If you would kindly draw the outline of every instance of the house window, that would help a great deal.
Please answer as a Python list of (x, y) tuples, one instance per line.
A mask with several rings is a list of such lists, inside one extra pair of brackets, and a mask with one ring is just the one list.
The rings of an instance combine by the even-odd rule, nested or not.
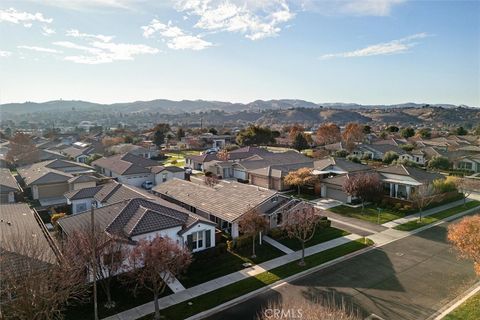
[(87, 210), (87, 206), (86, 203), (79, 203), (78, 205), (77, 203), (75, 207), (76, 211), (77, 212), (82, 212)]
[(192, 235), (192, 246), (193, 250), (201, 248), (204, 246), (204, 231), (202, 230), (203, 231), (193, 232)]
[(278, 212), (276, 216), (276, 222), (277, 226), (282, 224), (283, 220), (283, 214), (282, 212)]

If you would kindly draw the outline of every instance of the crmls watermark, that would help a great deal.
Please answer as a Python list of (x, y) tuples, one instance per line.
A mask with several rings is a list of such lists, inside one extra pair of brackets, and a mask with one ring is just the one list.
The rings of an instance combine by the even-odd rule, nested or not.
[(263, 313), (266, 319), (299, 319), (303, 318), (303, 313), (302, 309), (265, 309)]

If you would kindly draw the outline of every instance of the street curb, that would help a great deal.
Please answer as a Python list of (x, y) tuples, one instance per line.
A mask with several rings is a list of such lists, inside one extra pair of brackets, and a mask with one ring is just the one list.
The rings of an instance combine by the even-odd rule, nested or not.
[(439, 225), (456, 219), (475, 211), (480, 208), (480, 205), (449, 217), (408, 232), (404, 231), (405, 235), (399, 238), (380, 244), (374, 244), (371, 246), (351, 253), (312, 268), (280, 280), (274, 283), (251, 292), (210, 309), (187, 318), (184, 320), (199, 320), (217, 313), (227, 308), (238, 304), (247, 300), (252, 297), (270, 289), (283, 285), (286, 283), (301, 277), (315, 272), (335, 264), (349, 259), (359, 255), (381, 247), (390, 243), (415, 234)]
[(250, 298), (270, 289), (282, 286), (288, 282), (295, 280), (301, 277), (331, 266), (343, 261), (347, 260), (377, 248), (375, 245), (367, 247), (348, 254), (329, 261), (322, 264), (303, 271), (299, 273), (295, 274), (283, 279), (281, 279), (276, 282), (253, 291), (229, 301), (215, 307), (194, 315), (185, 319), (186, 320), (199, 320), (217, 313), (222, 310), (232, 306), (236, 305), (249, 299)]
[(431, 316), (425, 320), (441, 320), (467, 300), (478, 292), (480, 292), (480, 280), (476, 283), (466, 291), (459, 297), (456, 298), (440, 309)]

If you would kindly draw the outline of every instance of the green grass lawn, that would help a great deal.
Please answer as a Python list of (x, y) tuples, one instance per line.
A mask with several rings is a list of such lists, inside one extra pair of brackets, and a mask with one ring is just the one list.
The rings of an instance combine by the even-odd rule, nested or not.
[(190, 266), (186, 274), (180, 277), (180, 282), (186, 287), (191, 287), (196, 285), (225, 275), (244, 269), (243, 264), (247, 262), (254, 264), (256, 264), (276, 258), (284, 254), (283, 252), (270, 245), (264, 241), (262, 245), (256, 245), (256, 258), (251, 259), (252, 250), (251, 246), (248, 246), (235, 250), (235, 252), (227, 252), (215, 257), (206, 258), (204, 257), (194, 260)]
[(444, 320), (475, 320), (480, 319), (480, 293), (477, 293), (462, 304), (445, 317)]
[(461, 205), (445, 210), (439, 212), (426, 217), (423, 217), (421, 221), (418, 219), (396, 226), (394, 229), (404, 231), (410, 231), (432, 223), (437, 222), (437, 221), (459, 213), (466, 210), (479, 206), (480, 206), (480, 201), (472, 201), (471, 202), (467, 202), (465, 206)]
[[(232, 284), (208, 293), (202, 295), (185, 302), (170, 307), (160, 311), (161, 315), (170, 320), (183, 319), (187, 318), (193, 315), (209, 309), (250, 292), (276, 282), (282, 279), (350, 253), (364, 248), (372, 244), (370, 240), (364, 243), (365, 239), (359, 239), (325, 251), (309, 256), (305, 258), (306, 266), (302, 267), (298, 265), (298, 260), (246, 279), (236, 282)], [(152, 315), (141, 318), (142, 320), (152, 319)]]
[(184, 151), (172, 151), (165, 154), (168, 158), (162, 163), (162, 165), (167, 166), (176, 166), (184, 168), (185, 164), (185, 157), (188, 155), (199, 155), (201, 151), (196, 151), (186, 150)]
[[(314, 236), (310, 241), (306, 242), (305, 246), (308, 247), (324, 242), (337, 238), (350, 234), (343, 230), (331, 227), (327, 227), (325, 228), (321, 228), (317, 229)], [(301, 244), (298, 240), (294, 238), (289, 238), (286, 234), (279, 238), (275, 238), (277, 241), (295, 251), (301, 250)]]
[[(363, 213), (361, 207), (357, 208), (353, 208), (345, 205), (335, 207), (328, 209), (331, 211), (343, 215), (343, 216), (355, 218), (369, 222), (377, 224), (378, 222), (378, 212), (377, 207), (371, 205), (365, 206)], [(382, 224), (405, 216), (405, 214), (409, 214), (413, 212), (401, 212), (392, 208), (383, 208), (380, 214), (380, 224)]]

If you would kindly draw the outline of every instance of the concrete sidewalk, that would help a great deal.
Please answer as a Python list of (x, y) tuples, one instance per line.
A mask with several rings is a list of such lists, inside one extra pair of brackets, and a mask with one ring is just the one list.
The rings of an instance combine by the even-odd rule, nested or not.
[[(425, 217), (436, 213), (445, 210), (461, 205), (463, 205), (463, 200), (458, 200), (453, 202), (452, 202), (436, 207), (426, 210), (425, 209), (422, 213), (422, 217)], [(420, 217), (420, 213), (418, 211), (417, 213), (401, 218), (387, 222), (381, 225), (387, 228), (393, 228), (397, 226), (411, 221), (416, 220)], [(467, 199), (467, 203), (468, 202), (473, 200)]]
[[(159, 303), (160, 309), (164, 309), (170, 306), (183, 302), (242, 280), (259, 274), (297, 260), (301, 258), (301, 250), (299, 250), (262, 263), (243, 270), (226, 275), (178, 292), (159, 299)], [(106, 318), (104, 320), (127, 320), (136, 319), (154, 313), (154, 303), (152, 301), (147, 303)], [(337, 238), (332, 240), (309, 247), (305, 249), (305, 256), (309, 256), (344, 244), (362, 238), (359, 235), (351, 234), (346, 236)]]
[(380, 232), (387, 229), (387, 227), (366, 221), (355, 218), (348, 217), (326, 210), (323, 214), (331, 220), (363, 230), (372, 233)]
[(294, 251), (277, 241), (265, 235), (265, 236), (262, 237), (263, 241), (273, 246), (283, 252), (287, 254), (290, 254), (294, 252)]

